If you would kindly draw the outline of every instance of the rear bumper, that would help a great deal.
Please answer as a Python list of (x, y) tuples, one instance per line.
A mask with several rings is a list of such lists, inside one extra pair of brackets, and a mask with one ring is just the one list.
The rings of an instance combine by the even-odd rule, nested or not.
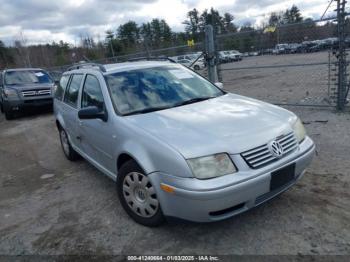
[(46, 97), (44, 98), (36, 99), (16, 100), (4, 100), (3, 102), (3, 106), (5, 110), (14, 111), (18, 111), (27, 108), (37, 107), (48, 106), (52, 106), (53, 102), (53, 99), (50, 97)]
[[(149, 177), (156, 190), (164, 215), (197, 222), (208, 222), (222, 220), (248, 210), (259, 205), (285, 191), (299, 180), (312, 160), (315, 148), (313, 141), (307, 137), (300, 145), (297, 151), (264, 169), (260, 170), (251, 170), (250, 174), (243, 174), (252, 178), (232, 184), (228, 184), (230, 179), (226, 178), (226, 187), (224, 177), (208, 180), (200, 180), (193, 178), (181, 178), (158, 172), (150, 174)], [(295, 176), (293, 180), (271, 192), (270, 187), (271, 173), (293, 163), (295, 163)], [(175, 188), (174, 193), (169, 193), (162, 191), (159, 184), (165, 184)], [(234, 174), (225, 177), (235, 176), (239, 173)]]

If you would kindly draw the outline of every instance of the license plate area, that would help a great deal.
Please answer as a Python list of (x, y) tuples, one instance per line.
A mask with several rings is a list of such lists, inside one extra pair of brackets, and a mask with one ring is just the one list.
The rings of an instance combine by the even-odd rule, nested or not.
[(294, 180), (295, 176), (295, 163), (294, 163), (271, 173), (270, 190), (271, 191), (273, 191), (280, 188), (284, 186), (293, 180)]

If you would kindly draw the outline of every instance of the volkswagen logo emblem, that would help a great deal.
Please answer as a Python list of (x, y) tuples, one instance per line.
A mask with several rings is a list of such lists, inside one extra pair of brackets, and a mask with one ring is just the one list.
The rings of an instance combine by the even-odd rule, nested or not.
[(268, 146), (270, 151), (274, 157), (278, 158), (282, 157), (282, 156), (284, 152), (283, 148), (279, 142), (277, 141), (274, 141), (270, 142)]

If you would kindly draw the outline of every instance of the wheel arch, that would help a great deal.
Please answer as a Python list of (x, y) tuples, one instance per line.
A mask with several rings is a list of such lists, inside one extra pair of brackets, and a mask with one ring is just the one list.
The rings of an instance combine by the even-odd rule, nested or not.
[(116, 163), (117, 174), (116, 181), (118, 181), (118, 174), (120, 169), (123, 165), (129, 161), (134, 161), (140, 168), (146, 176), (147, 176), (149, 172), (148, 171), (144, 166), (140, 164), (140, 161), (138, 161), (137, 157), (134, 156), (128, 152), (122, 152), (118, 157)]
[(65, 123), (62, 116), (61, 115), (57, 115), (56, 118), (56, 122), (55, 120), (56, 126), (59, 130), (61, 128), (66, 129), (65, 124)]
[[(123, 166), (122, 165), (131, 160), (137, 162), (130, 154), (126, 153), (122, 153), (118, 156), (117, 161), (117, 170), (121, 170), (119, 169)], [(140, 167), (139, 163), (138, 164)]]

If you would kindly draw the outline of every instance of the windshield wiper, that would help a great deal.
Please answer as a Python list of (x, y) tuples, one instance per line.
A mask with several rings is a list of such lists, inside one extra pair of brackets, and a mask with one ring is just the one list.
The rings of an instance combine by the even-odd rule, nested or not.
[(178, 103), (174, 105), (163, 106), (157, 107), (144, 108), (144, 109), (137, 110), (123, 114), (125, 116), (131, 115), (148, 113), (156, 111), (158, 111), (171, 108), (189, 104), (198, 102), (206, 100), (217, 97), (215, 96), (211, 96), (213, 97), (200, 97), (191, 99)]
[(137, 114), (141, 114), (157, 111), (167, 109), (172, 107), (170, 106), (163, 106), (159, 107), (155, 107), (145, 108), (140, 110), (136, 110), (128, 113), (122, 114), (125, 116)]
[(194, 103), (202, 101), (212, 99), (210, 98), (214, 98), (217, 96), (214, 96), (210, 97), (200, 97), (187, 100), (179, 103), (174, 106), (180, 106)]

